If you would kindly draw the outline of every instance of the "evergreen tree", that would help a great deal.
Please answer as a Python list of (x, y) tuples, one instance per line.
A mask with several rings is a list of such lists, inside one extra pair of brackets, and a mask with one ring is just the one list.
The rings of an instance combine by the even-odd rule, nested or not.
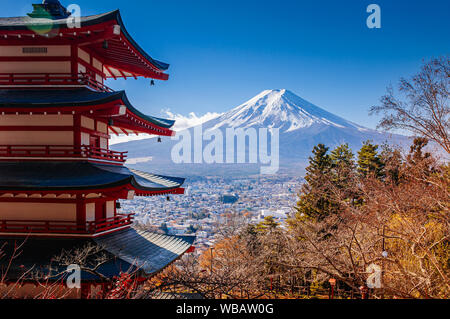
[(431, 158), (431, 154), (428, 152), (424, 152), (424, 148), (427, 146), (429, 141), (425, 138), (422, 138), (418, 137), (420, 138), (415, 138), (413, 144), (410, 149), (410, 153), (408, 155), (407, 159), (410, 164), (416, 164), (416, 165), (427, 160)]
[(348, 144), (342, 144), (332, 151), (330, 157), (333, 167), (346, 167), (353, 168), (354, 166), (354, 155)]
[(402, 155), (400, 149), (394, 149), (390, 146), (387, 143), (382, 146), (381, 158), (382, 157), (384, 165), (385, 181), (387, 183), (393, 183), (394, 185), (398, 185), (402, 179), (401, 172), (403, 161)]
[(378, 178), (382, 178), (384, 175), (383, 168), (384, 170), (384, 164), (382, 158), (378, 153), (378, 145), (371, 144), (371, 141), (366, 141), (361, 149), (358, 153), (358, 168), (359, 172), (366, 176), (372, 174)]
[(332, 167), (333, 177), (333, 183), (338, 187), (342, 189), (348, 186), (347, 179), (348, 181), (348, 175), (354, 170), (355, 166), (354, 159), (354, 155), (352, 151), (347, 144), (342, 144), (332, 151), (330, 157)]
[(322, 179), (325, 174), (329, 173), (331, 166), (331, 159), (328, 153), (329, 148), (328, 148), (323, 144), (319, 144), (315, 146), (312, 152), (313, 156), (309, 158), (309, 165), (306, 169), (307, 173), (305, 179), (309, 184), (314, 185)]
[(263, 219), (265, 220), (261, 222), (256, 226), (256, 230), (259, 232), (264, 232), (268, 230), (272, 230), (276, 229), (279, 225), (280, 224), (276, 222), (273, 216), (268, 216)]
[(324, 144), (319, 144), (313, 148), (313, 154), (309, 159), (309, 165), (306, 169), (307, 173), (305, 177), (306, 182), (302, 187), (300, 198), (296, 208), (298, 213), (297, 218), (309, 217), (310, 218), (319, 219), (328, 214), (333, 210), (334, 206), (329, 199), (328, 192), (324, 187), (326, 180), (330, 179), (332, 164), (330, 156), (328, 154), (328, 149)]

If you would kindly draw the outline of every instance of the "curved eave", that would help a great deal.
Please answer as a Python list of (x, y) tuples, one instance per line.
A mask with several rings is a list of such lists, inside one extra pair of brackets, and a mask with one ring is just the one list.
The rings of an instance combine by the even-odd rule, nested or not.
[[(130, 53), (129, 57), (134, 58), (136, 53), (142, 61), (142, 65), (138, 66), (121, 62), (117, 58), (112, 64), (105, 60), (105, 65), (109, 65), (113, 68), (130, 73), (130, 76), (143, 76), (163, 80), (167, 80), (169, 75), (164, 73), (170, 65), (152, 58), (147, 52), (140, 47), (127, 30), (124, 24), (119, 10), (115, 10), (107, 13), (91, 16), (81, 17), (80, 26), (75, 31), (79, 34), (93, 30), (97, 27), (105, 27), (108, 29), (103, 32), (105, 40), (124, 40), (126, 46), (132, 47), (134, 54)], [(62, 39), (42, 36), (35, 37), (31, 40), (26, 37), (16, 37), (20, 34), (36, 35), (32, 28), (42, 27), (52, 23), (55, 35), (62, 34), (66, 34), (70, 37), (74, 44), (89, 43), (90, 37), (78, 38), (73, 39), (74, 29), (68, 28), (68, 19), (53, 20), (27, 17), (17, 17), (15, 18), (0, 18), (0, 35), (2, 35), (0, 41), (6, 45), (9, 43), (14, 44), (30, 45), (37, 41), (44, 41), (49, 44), (55, 44), (62, 43)], [(114, 25), (120, 25), (120, 34), (114, 34), (112, 30)], [(2, 37), (12, 35), (7, 39)], [(99, 45), (98, 38), (95, 45)], [(96, 36), (102, 36), (102, 33)], [(150, 66), (146, 67), (147, 63)]]
[[(169, 177), (165, 176), (157, 175), (141, 171), (130, 169), (134, 176), (134, 177), (131, 183), (134, 189), (136, 196), (153, 196), (157, 195), (180, 194), (184, 194), (184, 189), (180, 187), (184, 184), (185, 180), (184, 178)], [(147, 186), (149, 182), (152, 183), (157, 183), (165, 186), (167, 188), (157, 191)]]
[[(174, 132), (170, 129), (174, 126), (175, 121), (146, 115), (137, 110), (130, 102), (125, 91), (109, 92), (95, 92), (88, 89), (73, 89), (71, 90), (0, 90), (0, 112), (11, 113), (17, 112), (21, 109), (26, 109), (28, 113), (32, 108), (34, 113), (43, 113), (58, 109), (59, 112), (64, 112), (63, 108), (67, 108), (69, 112), (84, 112), (88, 115), (96, 116), (100, 116), (106, 119), (114, 119), (114, 127), (123, 128), (125, 133), (145, 133), (164, 136), (173, 136)], [(124, 114), (120, 114), (120, 110), (113, 111), (112, 109), (122, 105), (126, 106), (127, 110)], [(119, 131), (114, 133), (118, 134), (123, 133)]]
[[(143, 133), (154, 134), (164, 136), (174, 136), (175, 132), (170, 129), (175, 125), (175, 121), (146, 115), (137, 110), (129, 101), (125, 91), (122, 91), (121, 100), (127, 108), (129, 112), (126, 116), (130, 125), (135, 125), (137, 130)], [(146, 129), (147, 126), (150, 126), (150, 130)], [(156, 133), (154, 132), (156, 129)]]
[(190, 250), (196, 238), (193, 236), (170, 236), (133, 229), (130, 229), (125, 231), (95, 239), (96, 243), (103, 247), (107, 251), (117, 257), (127, 262), (148, 276), (156, 274), (175, 261)]
[(139, 196), (152, 196), (170, 194), (183, 194), (184, 190), (182, 186), (185, 180), (181, 178), (157, 175), (128, 169), (127, 167), (83, 162), (50, 162), (0, 162), (0, 193), (5, 194), (31, 194), (35, 193), (56, 194), (78, 194), (101, 193), (124, 199), (128, 199), (130, 191)]
[(121, 27), (121, 30), (129, 42), (147, 59), (149, 63), (150, 63), (159, 69), (159, 70), (164, 71), (168, 70), (170, 66), (171, 65), (154, 59), (144, 51), (132, 37), (126, 29), (124, 24), (119, 10), (117, 10), (112, 12), (116, 14), (116, 20)]
[[(20, 254), (11, 261), (7, 258), (0, 259), (0, 268), (8, 267), (9, 271), (5, 279), (5, 283), (16, 283), (19, 278), (21, 282), (31, 280), (35, 283), (34, 273), (39, 271), (41, 275), (45, 275), (50, 282), (64, 279), (66, 267), (55, 262), (54, 258), (68, 252), (78, 249), (83, 249), (89, 246), (96, 246), (107, 259), (98, 269), (98, 273), (107, 278), (119, 277), (124, 271), (144, 277), (149, 277), (156, 274), (190, 251), (196, 238), (192, 236), (171, 236), (142, 231), (132, 228), (94, 239), (63, 239), (29, 238), (23, 243)], [(0, 237), (0, 243), (7, 256), (14, 252), (17, 242), (17, 238)], [(87, 272), (82, 272), (81, 281), (102, 281), (99, 276)], [(95, 263), (98, 255), (94, 254), (87, 257), (87, 262)]]

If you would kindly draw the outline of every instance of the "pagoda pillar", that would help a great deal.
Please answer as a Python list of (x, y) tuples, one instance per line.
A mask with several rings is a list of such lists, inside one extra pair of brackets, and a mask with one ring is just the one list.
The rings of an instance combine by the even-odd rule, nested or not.
[(82, 195), (77, 195), (76, 200), (76, 207), (77, 221), (77, 225), (80, 227), (85, 227), (86, 225), (86, 206), (84, 201), (82, 197)]

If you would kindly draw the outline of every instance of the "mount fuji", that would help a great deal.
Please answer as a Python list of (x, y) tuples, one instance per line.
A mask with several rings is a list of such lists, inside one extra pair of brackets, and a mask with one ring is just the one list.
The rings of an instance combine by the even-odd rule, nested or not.
[(281, 133), (287, 133), (311, 127), (315, 125), (322, 125), (343, 128), (357, 129), (364, 130), (364, 128), (345, 120), (322, 109), (301, 98), (286, 89), (281, 90), (268, 90), (264, 91), (245, 103), (237, 107), (217, 118), (210, 121), (210, 125), (215, 122), (214, 128), (228, 127), (241, 128), (248, 128), (252, 127), (257, 128), (263, 127), (272, 128), (279, 128)]
[[(299, 175), (303, 174), (313, 147), (321, 142), (331, 149), (344, 143), (348, 144), (355, 153), (360, 149), (364, 141), (370, 140), (375, 143), (404, 144), (407, 140), (405, 136), (387, 134), (363, 127), (333, 114), (301, 98), (288, 90), (265, 90), (243, 104), (215, 118), (203, 123), (202, 127), (204, 132), (221, 130), (226, 137), (226, 130), (230, 128), (255, 129), (267, 128), (269, 130), (279, 128), (279, 155), (280, 172)], [(177, 141), (166, 140), (161, 144), (154, 138), (114, 145), (114, 148), (120, 151), (129, 151), (129, 157), (136, 168), (164, 174), (177, 174), (185, 176), (224, 175), (235, 175), (258, 174), (259, 166), (254, 164), (174, 164), (171, 158), (171, 152)], [(189, 128), (189, 133), (193, 135), (195, 128)], [(246, 144), (246, 152), (248, 158), (249, 148)], [(183, 136), (183, 131), (177, 133)]]

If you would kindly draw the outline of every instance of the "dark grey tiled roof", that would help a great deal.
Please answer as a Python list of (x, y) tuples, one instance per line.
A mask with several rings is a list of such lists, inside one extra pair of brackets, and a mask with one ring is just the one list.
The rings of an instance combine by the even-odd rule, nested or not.
[(82, 161), (78, 162), (51, 161), (47, 162), (42, 161), (38, 162), (33, 162), (0, 162), (0, 190), (21, 191), (32, 190), (57, 191), (76, 190), (101, 189), (131, 184), (136, 188), (143, 191), (168, 191), (181, 187), (185, 180), (182, 178), (170, 177), (129, 170), (128, 168), (123, 166), (96, 164)]
[[(156, 60), (150, 57), (137, 43), (131, 36), (126, 29), (122, 20), (119, 9), (107, 13), (89, 16), (81, 17), (81, 27), (85, 27), (94, 25), (109, 21), (114, 20), (121, 26), (121, 31), (132, 45), (151, 63), (159, 69), (164, 71), (169, 68), (169, 64)], [(68, 24), (68, 19), (51, 20), (49, 19), (25, 17), (8, 17), (4, 18), (0, 18), (0, 30), (27, 30), (34, 26), (47, 26), (50, 22), (54, 28), (66, 28)]]
[(87, 106), (105, 103), (120, 99), (124, 102), (126, 106), (133, 114), (158, 126), (165, 128), (171, 128), (175, 123), (175, 121), (148, 116), (137, 110), (129, 101), (125, 91), (109, 92), (101, 92), (93, 91), (87, 88), (77, 88), (73, 89), (41, 89), (37, 90), (33, 89), (22, 90), (12, 89), (0, 89), (0, 110), (3, 108), (20, 107), (27, 108), (39, 108), (52, 107), (56, 108), (80, 106)]
[(122, 232), (114, 233), (114, 234), (95, 239), (96, 243), (102, 246), (110, 253), (127, 262), (136, 266), (147, 274), (153, 274), (158, 272), (174, 261), (187, 251), (193, 244), (195, 237), (189, 236), (170, 236), (132, 229)]
[[(4, 252), (4, 257), (0, 259), (0, 273), (3, 274), (8, 265), (15, 246), (21, 246), (17, 258), (13, 259), (7, 275), (7, 281), (14, 281), (21, 277), (25, 272), (30, 272), (22, 279), (33, 279), (36, 273), (46, 275), (55, 280), (60, 279), (62, 276), (54, 277), (66, 269), (55, 262), (55, 257), (61, 256), (64, 251), (65, 257), (75, 250), (98, 246), (98, 251), (87, 258), (85, 266), (92, 269), (100, 256), (106, 256), (105, 261), (98, 270), (100, 274), (108, 278), (119, 276), (121, 272), (139, 272), (143, 275), (150, 276), (161, 270), (184, 254), (193, 244), (195, 237), (187, 236), (174, 236), (160, 235), (144, 231), (137, 231), (131, 228), (97, 239), (67, 239), (33, 238), (23, 239), (0, 237), (0, 246)], [(82, 280), (100, 280), (100, 276), (90, 273), (82, 272)]]
[(145, 296), (143, 296), (143, 299), (164, 300), (201, 300), (205, 298), (201, 295), (196, 293), (172, 293), (160, 291), (154, 291), (150, 293), (149, 293)]

